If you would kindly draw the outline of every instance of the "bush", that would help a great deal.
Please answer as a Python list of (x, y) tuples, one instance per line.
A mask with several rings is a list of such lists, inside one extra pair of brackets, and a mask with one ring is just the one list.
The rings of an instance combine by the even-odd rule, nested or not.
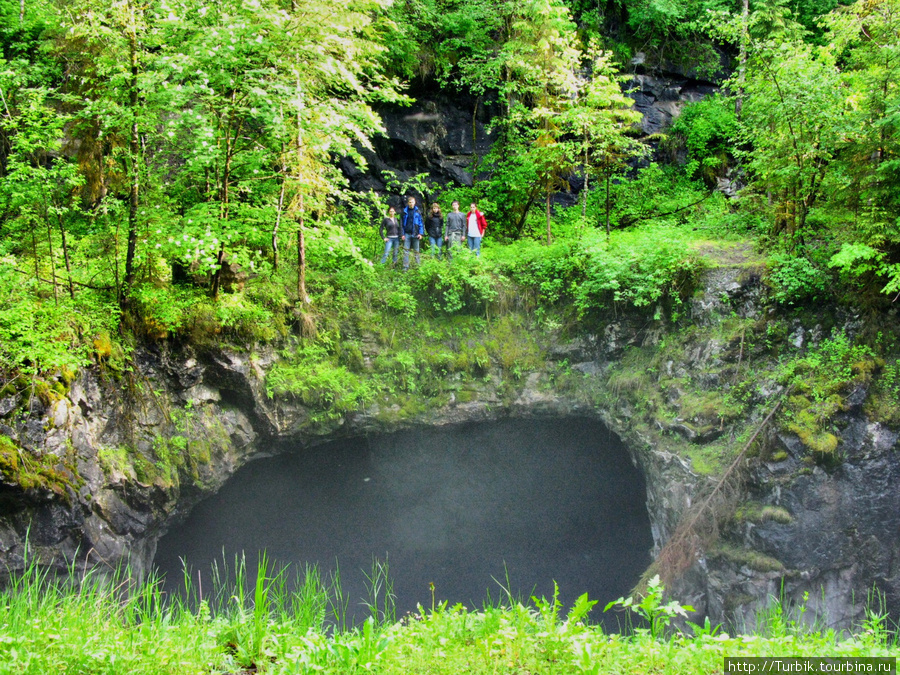
[(638, 308), (647, 306), (665, 297), (679, 300), (681, 293), (701, 269), (701, 262), (691, 251), (677, 229), (664, 226), (654, 226), (618, 233), (608, 241), (598, 233), (586, 240), (587, 261), (585, 279), (577, 289), (575, 296), (576, 305), (581, 315), (614, 304), (627, 304)]
[(785, 253), (779, 253), (772, 256), (770, 270), (767, 276), (767, 282), (772, 291), (772, 296), (779, 304), (795, 306), (823, 298), (829, 284), (830, 278), (828, 274), (814, 264), (806, 257), (792, 255)]
[(288, 360), (277, 363), (268, 373), (266, 379), (266, 390), (269, 397), (290, 397), (298, 399), (302, 404), (320, 413), (315, 419), (334, 419), (357, 409), (372, 400), (375, 392), (369, 381), (336, 363), (337, 358), (329, 354), (324, 344), (308, 344), (300, 347)]
[(728, 167), (730, 147), (738, 129), (737, 120), (734, 108), (734, 102), (723, 96), (717, 95), (686, 105), (669, 130), (666, 144), (675, 154), (683, 149), (687, 153), (685, 171), (690, 178), (701, 177), (709, 184), (714, 185), (716, 177), (724, 174)]
[(463, 312), (483, 312), (487, 305), (498, 297), (498, 286), (505, 281), (501, 276), (491, 273), (490, 267), (465, 250), (458, 250), (451, 262), (428, 259), (423, 260), (422, 265), (411, 275), (411, 286), (425, 306), (437, 313), (452, 314)]
[(94, 338), (103, 333), (114, 333), (118, 327), (119, 311), (114, 302), (102, 295), (89, 290), (79, 290), (73, 299), (61, 288), (57, 297), (45, 293), (50, 286), (41, 286), (20, 276), (0, 259), (0, 370), (36, 375), (62, 370), (73, 371), (90, 362)]

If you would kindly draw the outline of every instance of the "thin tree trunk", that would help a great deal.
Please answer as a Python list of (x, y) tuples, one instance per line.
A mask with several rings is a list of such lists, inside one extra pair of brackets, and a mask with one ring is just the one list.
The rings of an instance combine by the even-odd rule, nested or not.
[(132, 23), (129, 35), (129, 51), (131, 70), (129, 100), (131, 108), (132, 118), (129, 149), (131, 157), (131, 167), (128, 224), (128, 232), (126, 256), (123, 303), (127, 305), (127, 295), (131, 290), (135, 277), (134, 261), (136, 256), (137, 236), (137, 220), (139, 204), (139, 185), (138, 158), (139, 154), (138, 113), (139, 94), (138, 89), (138, 50), (136, 30)]
[(273, 272), (277, 272), (279, 263), (278, 235), (283, 209), (286, 185), (285, 184), (284, 174), (286, 173), (286, 167), (282, 166), (282, 180), (277, 207), (276, 218), (272, 233), (273, 268)]
[(120, 229), (119, 220), (117, 217), (114, 238), (114, 263), (113, 270), (116, 289), (117, 301), (120, 307), (124, 306), (124, 291), (121, 283), (120, 272), (119, 251)]
[[(297, 287), (298, 301), (304, 304), (309, 302), (305, 285), (305, 239), (304, 234), (305, 206), (302, 179), (299, 186), (300, 194), (297, 239), (298, 266)], [(296, 149), (298, 178), (303, 169), (302, 108), (301, 89), (300, 77), (298, 73), (297, 80), (298, 107), (297, 112), (297, 142)]]
[(52, 232), (49, 220), (48, 218), (47, 223), (48, 241), (49, 255), (51, 266), (51, 277), (54, 294), (54, 300), (58, 305), (58, 296), (57, 277), (53, 252), (52, 241)]
[(473, 154), (473, 158), (471, 166), (471, 172), (474, 178), (475, 173), (476, 173), (479, 161), (479, 157), (477, 151), (477, 112), (481, 97), (479, 95), (476, 99), (473, 111), (472, 122), (472, 132)]
[(217, 260), (216, 271), (213, 278), (213, 282), (211, 292), (211, 296), (213, 299), (217, 299), (221, 281), (221, 272), (224, 261), (224, 242), (222, 242), (217, 256)]
[(67, 273), (69, 292), (71, 299), (75, 298), (74, 286), (72, 276), (71, 266), (67, 243), (66, 234), (64, 226), (61, 217), (58, 217), (58, 222), (61, 235), (61, 240), (64, 256), (64, 260)]
[(35, 276), (36, 280), (40, 280), (39, 257), (36, 240), (36, 235), (35, 228), (31, 228), (32, 240), (32, 246), (35, 269)]
[(742, 21), (738, 77), (738, 90), (735, 102), (735, 110), (736, 116), (740, 119), (742, 110), (744, 94), (744, 88), (746, 77), (746, 70), (748, 46), (749, 6), (749, 0), (742, 0)]
[(605, 177), (605, 220), (607, 239), (609, 239), (611, 234), (610, 225), (610, 193), (611, 171), (608, 170)]
[(547, 189), (546, 196), (546, 214), (547, 236), (547, 244), (550, 245), (552, 241), (551, 230), (551, 191)]
[(585, 136), (585, 147), (584, 172), (584, 182), (582, 200), (582, 219), (586, 219), (586, 207), (589, 182), (589, 172), (588, 168), (589, 154), (589, 149), (587, 143), (587, 139)]
[(301, 203), (297, 234), (298, 273), (297, 280), (297, 293), (299, 301), (304, 304), (308, 304), (309, 300), (306, 290), (305, 281), (305, 246), (304, 223), (303, 198), (301, 195)]

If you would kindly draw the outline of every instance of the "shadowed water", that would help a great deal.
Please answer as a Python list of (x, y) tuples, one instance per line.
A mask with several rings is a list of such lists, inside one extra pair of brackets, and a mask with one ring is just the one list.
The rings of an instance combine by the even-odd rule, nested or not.
[(195, 570), (208, 570), (214, 561), (232, 560), (243, 550), (252, 569), (261, 550), (280, 563), (317, 563), (325, 574), (339, 564), (341, 583), (350, 598), (350, 612), (363, 613), (358, 602), (367, 595), (364, 572), (371, 571), (373, 557), (389, 561), (399, 615), (431, 604), (430, 583), (435, 585), (436, 598), (478, 609), (489, 594), (497, 599), (509, 578), (515, 596), (552, 596), (554, 579), (567, 606), (584, 592), (603, 603), (627, 593), (648, 564), (651, 541), (643, 479), (618, 439), (599, 423), (584, 419), (534, 420), (530, 419), (422, 429), (336, 442), (253, 462), (239, 470), (220, 492), (197, 506), (186, 521), (160, 540), (155, 562), (173, 591), (182, 576), (182, 558)]

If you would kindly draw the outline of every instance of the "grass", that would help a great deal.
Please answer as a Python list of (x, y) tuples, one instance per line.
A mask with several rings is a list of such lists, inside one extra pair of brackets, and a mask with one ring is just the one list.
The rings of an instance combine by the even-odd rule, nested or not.
[[(0, 595), (0, 673), (140, 673), (144, 674), (315, 673), (453, 674), (468, 673), (707, 673), (721, 672), (724, 656), (899, 656), (900, 647), (883, 614), (873, 611), (853, 635), (808, 627), (801, 611), (774, 603), (760, 616), (754, 634), (730, 636), (716, 628), (695, 626), (682, 632), (669, 627), (654, 638), (646, 628), (634, 627), (621, 634), (607, 634), (588, 620), (593, 603), (585, 595), (566, 611), (555, 596), (524, 601), (507, 595), (476, 610), (439, 603), (398, 620), (394, 618), (387, 565), (375, 562), (370, 579), (369, 617), (360, 625), (348, 627), (344, 619), (347, 603), (337, 578), (323, 580), (315, 567), (306, 568), (293, 584), (288, 583), (288, 569), (276, 569), (263, 555), (253, 580), (241, 559), (229, 570), (223, 567), (217, 585), (205, 595), (187, 579), (185, 596), (167, 597), (157, 579), (132, 588), (124, 574), (105, 576), (72, 568), (67, 579), (53, 579), (32, 562)], [(653, 615), (646, 599), (640, 605)]]

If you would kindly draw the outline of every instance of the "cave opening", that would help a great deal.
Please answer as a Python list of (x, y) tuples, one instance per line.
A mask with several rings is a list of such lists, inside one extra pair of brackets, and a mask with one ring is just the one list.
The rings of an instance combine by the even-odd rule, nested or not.
[(460, 603), (471, 609), (480, 609), (487, 599), (552, 597), (554, 580), (558, 585), (562, 603), (568, 608), (585, 591), (601, 605), (629, 592), (649, 563), (652, 542), (643, 476), (619, 438), (598, 421), (582, 418), (527, 418), (414, 429), (390, 434), (340, 440), (301, 450), (286, 442), (272, 449), (275, 455), (244, 465), (216, 495), (197, 505), (185, 521), (160, 538), (154, 562), (171, 593), (182, 588), (185, 563), (196, 586), (211, 588), (212, 564), (231, 563), (243, 553), (251, 575), (262, 550), (275, 563), (301, 568), (314, 563), (325, 577), (337, 568), (351, 618), (365, 617), (373, 560), (387, 561), (396, 599), (397, 616), (432, 606), (431, 583), (436, 602)]

